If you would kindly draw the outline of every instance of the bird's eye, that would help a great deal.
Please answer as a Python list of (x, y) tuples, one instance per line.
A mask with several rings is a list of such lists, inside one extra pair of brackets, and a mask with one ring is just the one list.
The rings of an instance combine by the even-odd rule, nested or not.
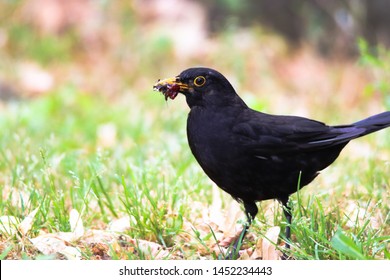
[(199, 76), (195, 78), (194, 81), (194, 85), (198, 87), (200, 87), (204, 85), (206, 81), (205, 77), (201, 76)]

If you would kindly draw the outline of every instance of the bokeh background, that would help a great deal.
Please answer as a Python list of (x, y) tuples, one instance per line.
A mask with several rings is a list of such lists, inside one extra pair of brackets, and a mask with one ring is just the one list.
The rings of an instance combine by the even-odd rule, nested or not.
[[(144, 0), (122, 1), (100, 0), (0, 0), (0, 185), (2, 192), (0, 214), (21, 221), (33, 212), (32, 224), (17, 238), (2, 234), (2, 258), (35, 258), (42, 254), (58, 258), (57, 251), (45, 251), (23, 237), (35, 238), (47, 234), (76, 231), (69, 221), (71, 208), (79, 212), (85, 227), (73, 244), (82, 258), (94, 259), (117, 258), (155, 258), (156, 254), (127, 250), (118, 239), (99, 236), (104, 242), (85, 236), (88, 230), (106, 230), (111, 222), (126, 217), (125, 224), (130, 226), (129, 236), (171, 248), (176, 245), (182, 249), (167, 252), (169, 258), (218, 258), (209, 251), (215, 244), (210, 229), (228, 236), (233, 231), (237, 216), (223, 210), (230, 207), (231, 199), (214, 188), (195, 163), (186, 144), (185, 123), (188, 110), (183, 97), (166, 103), (162, 95), (151, 90), (157, 79), (175, 76), (188, 67), (205, 66), (217, 69), (229, 79), (238, 92), (251, 107), (268, 113), (301, 115), (334, 124), (349, 123), (390, 108), (390, 0), (339, 1), (335, 0), (237, 0)], [(362, 255), (385, 259), (389, 254), (389, 180), (389, 133), (382, 132), (366, 141), (357, 141), (348, 148), (344, 160), (315, 183), (309, 194), (320, 193), (327, 206), (322, 207), (332, 217), (341, 217), (340, 208), (352, 214), (368, 211), (379, 227), (372, 226), (382, 238), (361, 255), (340, 257), (338, 250), (313, 253), (312, 239), (317, 239), (306, 232), (300, 237), (306, 250), (298, 251), (296, 258), (358, 258)], [(276, 204), (265, 204), (261, 212), (274, 214), (259, 219), (257, 230), (263, 230), (283, 220)], [(330, 241), (340, 223), (356, 237), (360, 229), (338, 220), (321, 233)], [(252, 232), (252, 246), (260, 237)], [(205, 220), (214, 226), (200, 226)], [(358, 170), (370, 170), (363, 176)], [(116, 239), (112, 248), (106, 244)], [(350, 163), (349, 170), (340, 169)], [(220, 218), (223, 213), (231, 218)]]
[[(388, 47), (390, 43), (390, 5), (387, 0), (361, 1), (282, 1), (234, 1), (224, 0), (210, 1), (170, 0), (164, 1), (152, 0), (124, 2), (80, 0), (60, 1), (53, 0), (11, 1), (4, 0), (0, 2), (1, 99), (36, 97), (54, 91), (65, 84), (72, 84), (88, 93), (116, 97), (129, 91), (142, 96), (156, 79), (178, 73), (185, 68), (196, 65), (202, 65), (215, 68), (226, 74), (241, 92), (253, 96), (273, 107), (283, 95), (289, 99), (288, 106), (304, 110), (326, 104), (350, 108), (358, 105), (367, 96), (377, 100), (378, 95), (368, 88), (374, 77), (371, 67), (362, 66), (360, 56), (362, 49), (370, 53), (377, 46)], [(316, 96), (308, 98), (315, 103), (311, 107), (304, 103), (307, 95)], [(363, 106), (373, 106), (374, 100)]]

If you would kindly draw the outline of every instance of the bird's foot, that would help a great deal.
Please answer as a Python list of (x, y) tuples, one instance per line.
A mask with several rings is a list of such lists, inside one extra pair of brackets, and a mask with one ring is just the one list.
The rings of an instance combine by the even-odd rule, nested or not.
[(291, 256), (290, 256), (286, 253), (290, 251), (290, 245), (289, 243), (285, 243), (285, 250), (282, 255), (281, 258), (281, 260), (290, 260), (291, 258)]

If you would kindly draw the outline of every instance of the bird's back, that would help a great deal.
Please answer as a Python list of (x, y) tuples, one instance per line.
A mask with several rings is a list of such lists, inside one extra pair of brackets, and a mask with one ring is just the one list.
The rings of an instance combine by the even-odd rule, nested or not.
[(332, 164), (350, 140), (359, 137), (390, 125), (390, 112), (348, 126), (328, 126), (320, 122), (300, 117), (268, 115), (246, 108), (220, 108), (216, 111), (209, 108), (192, 108), (189, 116), (187, 126), (188, 141), (192, 152), (203, 169), (215, 183), (238, 200), (247, 201), (256, 201), (274, 198), (281, 199), (286, 197), (309, 183), (317, 176), (319, 171)]

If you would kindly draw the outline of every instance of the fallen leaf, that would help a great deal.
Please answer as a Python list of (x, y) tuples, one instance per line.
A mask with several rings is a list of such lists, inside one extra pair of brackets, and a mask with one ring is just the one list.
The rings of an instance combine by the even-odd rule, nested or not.
[[(92, 243), (90, 247), (94, 257), (94, 259), (102, 260), (106, 260), (111, 259), (113, 258), (109, 255), (110, 251), (110, 246), (106, 244), (102, 243)], [(115, 248), (114, 251), (116, 252)], [(113, 244), (112, 242), (111, 244)]]
[[(218, 256), (219, 255), (226, 256), (228, 253), (228, 248), (220, 246), (219, 246), (216, 244), (215, 244), (212, 251), (213, 252)], [(208, 254), (209, 254), (209, 252), (205, 252)]]
[(52, 233), (53, 236), (55, 236), (60, 239), (66, 242), (70, 242), (69, 243), (74, 241), (79, 238), (76, 238), (74, 233), (72, 232), (58, 232), (56, 233)]
[(242, 260), (250, 260), (251, 258), (251, 256), (253, 253), (251, 249), (248, 249), (240, 251), (240, 257), (237, 259)]
[(68, 260), (81, 260), (81, 253), (79, 249), (75, 247), (67, 246), (66, 246), (64, 250), (59, 251), (58, 253), (60, 253), (65, 256)]
[(78, 211), (74, 209), (73, 208), (70, 212), (69, 223), (70, 223), (71, 231), (74, 235), (75, 239), (79, 238), (84, 235), (84, 229), (82, 220), (80, 215)]
[(157, 260), (162, 259), (168, 256), (169, 255), (169, 251), (164, 249), (163, 248), (160, 244), (153, 242), (148, 241), (144, 240), (134, 239), (130, 242), (139, 249), (143, 254), (152, 256), (152, 258)]
[(50, 255), (65, 250), (67, 246), (64, 240), (63, 240), (59, 238), (54, 234), (44, 234), (46, 235), (41, 235), (31, 239), (30, 240), (35, 247), (41, 252), (46, 255)]
[(18, 230), (23, 234), (21, 235), (26, 235), (31, 228), (34, 222), (34, 219), (39, 209), (40, 208), (36, 208), (24, 218), (22, 222), (18, 225)]
[(209, 220), (210, 223), (214, 223), (219, 226), (223, 224), (225, 219), (222, 213), (221, 209), (223, 208), (222, 205), (221, 195), (219, 191), (217, 186), (214, 183), (212, 186), (212, 203), (208, 210)]
[(88, 230), (83, 237), (82, 240), (88, 244), (95, 243), (108, 243), (108, 244), (117, 240), (118, 240), (119, 236), (118, 234), (110, 231), (100, 230)]
[(370, 224), (372, 228), (376, 230), (381, 229), (379, 228), (383, 225), (384, 221), (383, 216), (381, 212), (378, 212), (376, 216), (375, 217), (371, 217), (370, 220)]
[(280, 227), (276, 226), (269, 228), (263, 240), (262, 241), (262, 252), (263, 260), (279, 260), (280, 258), (280, 251), (276, 250), (276, 246), (280, 232)]
[(109, 225), (108, 230), (121, 233), (126, 231), (130, 229), (130, 217), (128, 216), (126, 216), (119, 219), (113, 220)]
[(233, 236), (227, 236), (222, 239), (218, 244), (223, 247), (227, 247), (234, 243), (240, 236), (241, 235), (241, 231), (237, 231), (235, 235)]
[(208, 223), (215, 224), (220, 231), (224, 233), (224, 236), (235, 236), (237, 233), (237, 231), (241, 232), (242, 227), (240, 224), (237, 228), (237, 221), (243, 217), (243, 213), (239, 206), (239, 204), (233, 201), (226, 207), (222, 207), (222, 202), (220, 189), (214, 184), (212, 190), (213, 202), (209, 209), (209, 216)]
[(30, 239), (30, 241), (39, 251), (45, 255), (51, 255), (59, 253), (63, 255), (66, 258), (70, 260), (81, 260), (81, 254), (80, 250), (76, 247), (68, 246), (67, 244), (68, 242), (60, 238), (61, 234), (55, 233), (50, 233), (48, 234), (44, 234)]
[(254, 251), (252, 255), (251, 254), (251, 259), (256, 260), (262, 259), (262, 249), (263, 239), (261, 238), (259, 238), (256, 243), (256, 246)]
[(228, 205), (227, 210), (223, 224), (219, 226), (221, 227), (219, 228), (224, 234), (224, 236), (235, 236), (241, 234), (243, 227), (242, 225), (237, 223), (240, 220), (245, 219), (243, 211), (240, 208), (238, 204), (234, 201), (233, 201)]

